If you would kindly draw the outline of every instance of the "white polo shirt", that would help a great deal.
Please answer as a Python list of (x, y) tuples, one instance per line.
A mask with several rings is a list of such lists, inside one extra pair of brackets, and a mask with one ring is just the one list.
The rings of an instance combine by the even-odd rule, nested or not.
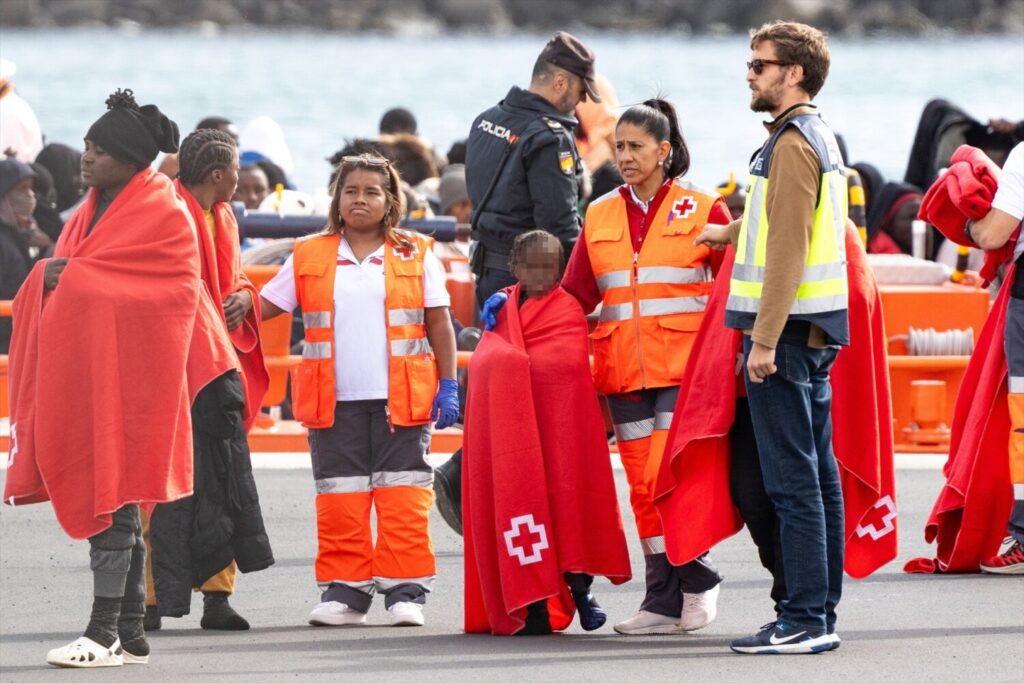
[[(1005, 162), (1000, 175), (999, 184), (992, 203), (992, 208), (1001, 210), (1020, 221), (1024, 218), (1024, 143), (1019, 143), (1012, 149)], [(1024, 251), (1024, 240), (1023, 235), (1017, 239), (1012, 259), (1016, 260)]]
[[(364, 259), (361, 263), (357, 261), (347, 240), (342, 236), (339, 245), (334, 287), (336, 399), (340, 401), (386, 399), (388, 395), (388, 366), (384, 271), (385, 244)], [(298, 305), (293, 268), (293, 257), (289, 256), (275, 277), (264, 286), (259, 295), (283, 310), (291, 313)], [(447, 307), (450, 303), (443, 266), (432, 250), (424, 257), (424, 308)]]

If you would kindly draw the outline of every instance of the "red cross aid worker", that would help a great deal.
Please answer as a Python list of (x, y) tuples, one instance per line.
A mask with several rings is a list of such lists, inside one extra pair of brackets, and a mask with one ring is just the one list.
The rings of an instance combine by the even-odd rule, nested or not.
[[(366, 154), (342, 158), (334, 187), (325, 231), (298, 240), (291, 256), (260, 294), (264, 319), (301, 307), (305, 335), (301, 364), (292, 371), (293, 413), (307, 428), (316, 488), (318, 548), (314, 571), (323, 596), (309, 616), (309, 624), (324, 626), (365, 624), (373, 593), (382, 592), (391, 625), (424, 625), (423, 606), (434, 582), (435, 561), (427, 518), (433, 499), (433, 473), (426, 459), (433, 421), (438, 428), (448, 427), (458, 418), (455, 343), (443, 268), (433, 251), (432, 239), (397, 228), (404, 209), (398, 171), (384, 158)], [(376, 510), (377, 538), (371, 535), (370, 508)]]
[(591, 335), (594, 355), (593, 371), (596, 389), (607, 396), (620, 454), (630, 486), (630, 498), (646, 563), (646, 596), (637, 614), (615, 626), (617, 632), (628, 635), (683, 632), (702, 628), (715, 619), (720, 576), (707, 554), (676, 568), (666, 557), (662, 520), (653, 505), (653, 492), (683, 372), (703, 316), (721, 256), (693, 242), (706, 223), (725, 224), (731, 219), (723, 197), (683, 179), (691, 159), (672, 103), (652, 98), (623, 112), (615, 127), (615, 159), (625, 184), (590, 203), (585, 217), (583, 235), (568, 264), (562, 285), (590, 313), (600, 304), (599, 322)]

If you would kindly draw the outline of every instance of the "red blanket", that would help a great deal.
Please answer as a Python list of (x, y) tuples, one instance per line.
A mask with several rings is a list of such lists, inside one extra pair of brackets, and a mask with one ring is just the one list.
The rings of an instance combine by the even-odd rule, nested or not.
[(241, 263), (238, 228), (234, 214), (227, 202), (216, 203), (213, 208), (215, 228), (215, 240), (207, 229), (203, 209), (193, 195), (176, 179), (174, 187), (185, 202), (196, 224), (203, 281), (215, 305), (216, 314), (225, 332), (227, 327), (222, 305), (229, 295), (244, 289), (249, 292), (254, 304), (242, 324), (227, 333), (238, 361), (246, 397), (246, 404), (243, 416), (247, 432), (259, 412), (269, 385), (269, 375), (266, 368), (259, 334), (261, 321), (258, 292), (245, 275)]
[[(927, 191), (918, 214), (920, 218), (935, 226), (940, 232), (955, 243), (966, 246), (977, 246), (965, 235), (965, 227), (968, 220), (979, 220), (989, 212), (998, 184), (1000, 169), (979, 149), (962, 144), (952, 156), (947, 172), (940, 176)], [(1019, 227), (1002, 248), (985, 252), (985, 261), (979, 273), (986, 285), (994, 279), (1000, 266), (1010, 260), (1019, 232)]]
[[(841, 351), (832, 372), (833, 444), (844, 491), (846, 544), (845, 571), (855, 578), (863, 578), (896, 557), (896, 518), (890, 397), (884, 328), (878, 292), (857, 232), (849, 229), (846, 236), (850, 298), (849, 312), (851, 345)], [(730, 448), (728, 434), (735, 416), (737, 359), (742, 333), (724, 327), (724, 312), (734, 254), (730, 250), (716, 283), (686, 371), (668, 439), (668, 456), (663, 461), (656, 488), (656, 504), (663, 519), (668, 556), (676, 566), (690, 561), (742, 528), (742, 519), (732, 504), (729, 486)]]
[(472, 359), (465, 425), (463, 475), (463, 511), (465, 523), (465, 632), (511, 634), (524, 627), (527, 605), (547, 599), (552, 630), (564, 629), (571, 622), (575, 609), (562, 573), (570, 571), (606, 576), (615, 584), (629, 580), (631, 572), (602, 418), (589, 371), (587, 328), (580, 304), (560, 288), (518, 306), (520, 287), (514, 287), (493, 331), (485, 334)]
[(44, 262), (36, 265), (14, 301), (14, 331), (10, 359), (12, 449), (3, 498), (12, 505), (51, 500), (59, 523), (72, 538), (87, 538), (111, 526), (111, 514), (127, 503), (160, 503), (192, 494), (192, 445), (186, 365), (199, 293), (199, 264), (192, 227), (167, 178), (147, 169), (137, 174), (111, 204), (89, 234), (87, 229), (98, 204), (96, 190), (70, 219), (56, 245), (55, 256), (70, 258), (57, 287), (48, 295), (42, 292)]
[[(1010, 420), (1007, 400), (1007, 369), (1003, 341), (1008, 299), (1011, 288), (1008, 284), (1003, 286), (987, 318), (961, 383), (954, 410), (949, 456), (943, 472), (947, 480), (934, 505), (925, 530), (926, 542), (936, 541), (936, 558), (914, 558), (904, 566), (906, 572), (979, 572), (979, 561), (996, 553), (1004, 536), (1013, 503), (1009, 469), (1008, 436), (1010, 432)], [(1011, 265), (1006, 272), (1005, 283), (1013, 282), (1015, 266)]]

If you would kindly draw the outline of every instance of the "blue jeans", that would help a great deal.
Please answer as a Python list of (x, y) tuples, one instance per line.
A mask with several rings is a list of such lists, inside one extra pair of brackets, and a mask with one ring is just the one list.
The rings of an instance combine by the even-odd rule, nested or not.
[[(810, 630), (834, 630), (836, 618), (835, 609), (841, 595), (843, 572), (844, 533), (843, 502), (839, 474), (832, 447), (831, 392), (829, 373), (838, 353), (837, 348), (818, 349), (779, 341), (776, 350), (776, 373), (767, 377), (762, 384), (751, 383), (744, 368), (749, 403), (766, 491), (774, 504), (778, 516), (785, 580), (788, 596), (782, 603), (779, 620), (789, 625)], [(752, 342), (747, 335), (743, 339), (744, 360), (749, 356)]]

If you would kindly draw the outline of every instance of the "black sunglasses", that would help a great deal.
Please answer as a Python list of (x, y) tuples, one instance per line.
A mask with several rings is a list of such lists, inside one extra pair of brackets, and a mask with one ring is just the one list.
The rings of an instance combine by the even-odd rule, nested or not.
[(347, 166), (382, 168), (389, 168), (390, 162), (386, 159), (365, 154), (352, 156), (344, 156), (341, 160), (341, 164)]
[(757, 75), (761, 75), (765, 67), (769, 65), (788, 66), (793, 65), (790, 63), (776, 60), (760, 59), (756, 59), (746, 63), (747, 69), (752, 71)]

